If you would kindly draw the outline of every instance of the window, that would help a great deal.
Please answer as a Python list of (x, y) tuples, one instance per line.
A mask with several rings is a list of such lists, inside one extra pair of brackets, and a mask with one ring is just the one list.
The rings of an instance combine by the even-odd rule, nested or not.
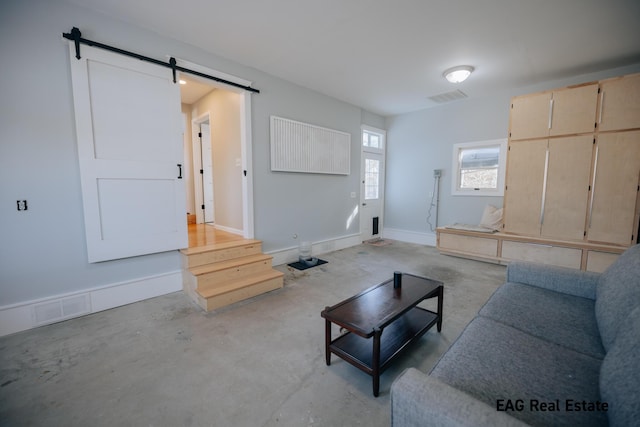
[(380, 161), (373, 159), (365, 159), (365, 200), (379, 199), (380, 167)]
[(499, 196), (504, 196), (504, 183), (506, 152), (506, 139), (500, 140), (494, 140), (455, 144), (453, 152), (453, 165), (454, 177), (452, 181), (452, 195)]
[(362, 130), (363, 142), (363, 147), (379, 149), (383, 149), (382, 139), (380, 134), (372, 132), (367, 130)]

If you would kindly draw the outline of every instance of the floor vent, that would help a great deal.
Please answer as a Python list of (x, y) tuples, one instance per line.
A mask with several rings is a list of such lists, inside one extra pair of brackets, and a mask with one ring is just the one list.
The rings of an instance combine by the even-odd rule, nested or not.
[(428, 99), (439, 104), (446, 103), (466, 98), (469, 96), (460, 90), (456, 90), (454, 91), (448, 92), (428, 97)]
[(90, 294), (83, 294), (38, 304), (33, 306), (33, 314), (34, 322), (36, 326), (47, 324), (60, 321), (91, 313)]

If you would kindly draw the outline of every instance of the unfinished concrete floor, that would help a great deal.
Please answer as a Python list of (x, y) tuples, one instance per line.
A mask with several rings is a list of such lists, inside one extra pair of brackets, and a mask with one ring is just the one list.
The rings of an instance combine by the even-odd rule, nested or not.
[[(180, 292), (9, 336), (0, 338), (0, 426), (260, 426), (388, 426), (390, 422), (390, 384), (405, 368), (413, 366), (427, 373), (505, 277), (505, 267), (439, 255), (435, 248), (399, 242), (384, 246), (362, 245), (322, 255), (329, 263), (302, 272), (283, 266), (276, 267), (286, 273), (284, 288), (211, 313), (205, 313)], [(440, 280), (445, 283), (443, 328), (441, 333), (431, 329), (381, 376), (380, 397), (373, 397), (371, 377), (335, 356), (327, 367), (324, 358), (324, 320), (320, 315), (321, 310), (392, 276), (394, 269)]]

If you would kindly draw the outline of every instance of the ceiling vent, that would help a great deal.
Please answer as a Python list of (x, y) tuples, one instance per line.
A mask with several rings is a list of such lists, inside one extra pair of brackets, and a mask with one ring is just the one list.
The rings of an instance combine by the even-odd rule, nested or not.
[(448, 92), (428, 97), (428, 99), (436, 103), (441, 104), (463, 99), (469, 97), (465, 93), (460, 90), (456, 90), (454, 91)]

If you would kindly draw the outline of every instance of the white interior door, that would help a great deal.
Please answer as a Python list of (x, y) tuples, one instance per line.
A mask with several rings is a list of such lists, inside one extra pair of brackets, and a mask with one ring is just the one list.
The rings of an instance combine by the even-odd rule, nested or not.
[(202, 158), (202, 179), (203, 199), (204, 221), (206, 223), (214, 223), (214, 194), (213, 171), (213, 157), (211, 139), (210, 124), (207, 122), (200, 125), (200, 138)]
[(377, 152), (362, 151), (362, 189), (361, 193), (362, 197), (361, 209), (361, 233), (363, 241), (380, 238), (382, 234), (383, 218), (384, 175), (384, 154)]
[(178, 85), (173, 83), (171, 71), (165, 68), (121, 55), (82, 45), (80, 61), (75, 58), (75, 45), (70, 42), (70, 55), (78, 150), (88, 256), (89, 263), (177, 249), (187, 247), (185, 197), (181, 127), (180, 95)]

